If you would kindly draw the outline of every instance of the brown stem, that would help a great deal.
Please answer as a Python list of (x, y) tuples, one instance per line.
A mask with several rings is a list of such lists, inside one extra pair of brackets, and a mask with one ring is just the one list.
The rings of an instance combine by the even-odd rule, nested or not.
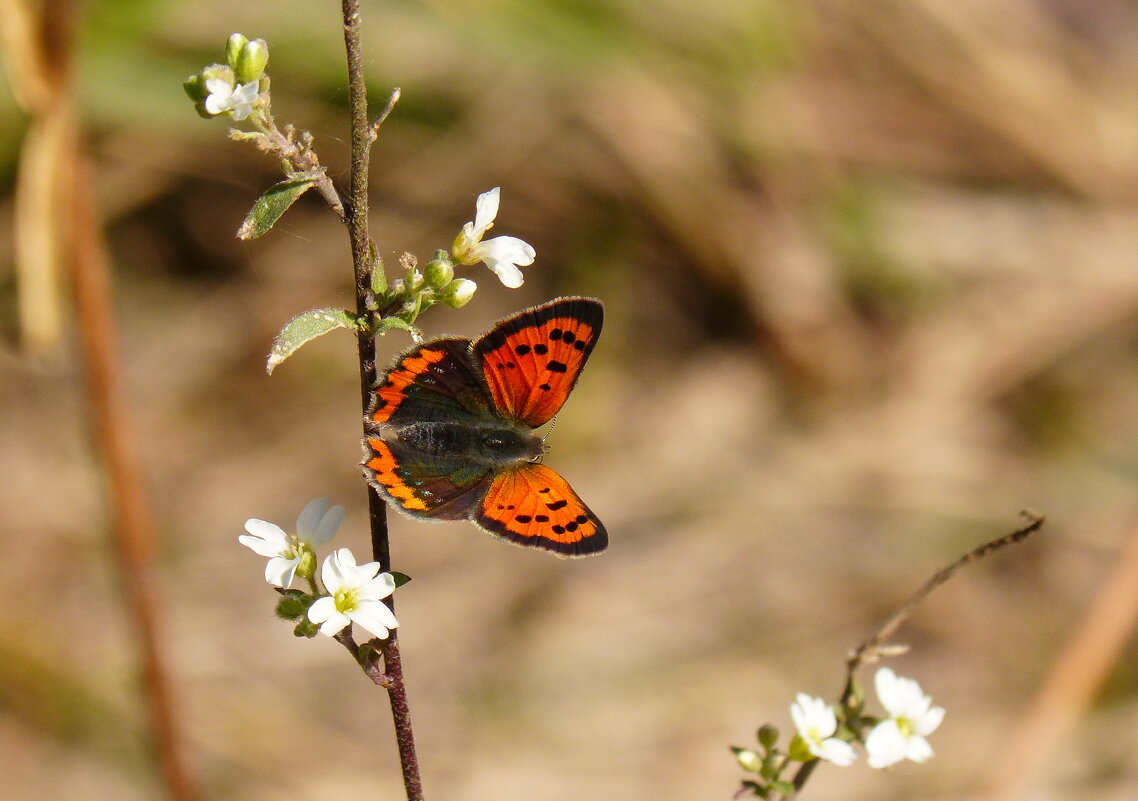
[(929, 578), (878, 630), (851, 653), (847, 661), (848, 673), (846, 687), (841, 700), (843, 706), (848, 702), (852, 694), (854, 673), (863, 662), (874, 660), (883, 645), (912, 614), (931, 592), (946, 582), (962, 567), (983, 558), (1004, 547), (1020, 542), (1038, 531), (1045, 521), (1044, 517), (1026, 509), (1022, 514), (1027, 521), (1024, 526), (1009, 534), (980, 546), (967, 553)]
[[(370, 123), (361, 44), (359, 0), (342, 0), (345, 45), (347, 57), (351, 127), (351, 161), (350, 184), (346, 201), (347, 222), (353, 259), (358, 314), (367, 314), (372, 291), (372, 272), (375, 266), (368, 226), (368, 197), (370, 148), (376, 137), (378, 126), (399, 96), (394, 93), (384, 113), (375, 124)], [(392, 632), (383, 646), (385, 686), (387, 686), (406, 793), (408, 801), (423, 801), (423, 793), (402, 666), (396, 633)], [(386, 570), (391, 568), (386, 504), (372, 487), (368, 491), (373, 556)], [(362, 408), (366, 410), (376, 375), (375, 341), (371, 332), (361, 331), (358, 337)], [(389, 596), (385, 601), (394, 610), (393, 599)]]
[[(277, 127), (272, 117), (266, 112), (256, 124), (260, 132), (255, 140), (256, 144), (262, 151), (276, 156), (288, 162), (296, 172), (303, 173), (315, 180), (314, 186), (332, 210), (339, 216), (342, 221), (346, 221), (346, 211), (333, 182), (327, 175), (326, 168), (320, 164), (317, 154), (311, 147), (313, 138), (306, 132), (297, 133), (291, 126), (286, 126), (286, 132), (282, 133)], [(245, 132), (231, 129), (230, 137), (239, 140), (249, 138)], [(301, 143), (296, 143), (295, 136), (301, 136)]]

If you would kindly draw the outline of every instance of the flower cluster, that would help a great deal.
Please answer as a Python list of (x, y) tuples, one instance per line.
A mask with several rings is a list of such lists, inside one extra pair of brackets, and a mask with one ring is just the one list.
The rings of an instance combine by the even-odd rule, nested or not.
[(803, 693), (798, 695), (790, 710), (796, 732), (786, 753), (776, 747), (778, 732), (774, 727), (764, 726), (758, 733), (759, 749), (733, 748), (740, 767), (749, 772), (759, 774), (760, 780), (743, 781), (744, 790), (765, 798), (773, 791), (781, 795), (794, 794), (794, 786), (782, 778), (783, 771), (793, 762), (809, 762), (820, 759), (841, 766), (852, 765), (858, 758), (853, 742), (863, 743), (868, 766), (875, 768), (885, 768), (906, 759), (916, 762), (924, 762), (934, 755), (926, 737), (939, 727), (946, 711), (935, 706), (916, 681), (898, 676), (890, 668), (880, 668), (875, 677), (875, 689), (879, 700), (886, 713), (885, 718), (860, 715), (862, 703), (856, 696), (849, 706), (837, 709), (823, 700)]
[[(454, 308), (459, 308), (469, 302), (477, 287), (473, 280), (454, 276), (456, 266), (470, 266), (483, 263), (497, 276), (503, 285), (509, 288), (519, 288), (525, 280), (520, 268), (532, 264), (537, 253), (530, 244), (519, 238), (511, 236), (501, 236), (485, 239), (485, 234), (492, 228), (500, 206), (500, 187), (495, 187), (477, 196), (474, 220), (465, 223), (448, 250), (438, 250), (433, 260), (426, 265), (421, 276), (417, 274), (411, 276), (411, 285), (415, 290), (417, 307), (439, 301)], [(393, 288), (397, 291), (406, 292), (407, 282), (398, 280)]]
[(199, 114), (206, 118), (229, 116), (238, 121), (245, 120), (259, 107), (267, 104), (268, 78), (264, 75), (268, 60), (268, 44), (262, 39), (249, 40), (237, 32), (228, 39), (226, 46), (226, 64), (211, 64), (198, 73), (187, 78), (183, 85), (188, 96), (192, 99)]
[[(313, 636), (318, 632), (332, 637), (354, 622), (379, 639), (386, 639), (398, 623), (392, 611), (382, 600), (392, 594), (397, 585), (395, 575), (381, 571), (378, 561), (358, 565), (352, 552), (346, 548), (336, 550), (324, 560), (317, 581), (315, 546), (329, 542), (344, 519), (343, 506), (329, 506), (327, 499), (316, 499), (306, 505), (297, 520), (295, 534), (289, 534), (275, 524), (255, 518), (245, 522), (246, 534), (238, 536), (239, 542), (269, 560), (265, 572), (266, 581), (279, 589), (283, 597), (278, 607), (278, 615), (298, 622), (296, 633), (301, 636)], [(292, 581), (298, 577), (309, 583), (310, 593), (291, 589)]]

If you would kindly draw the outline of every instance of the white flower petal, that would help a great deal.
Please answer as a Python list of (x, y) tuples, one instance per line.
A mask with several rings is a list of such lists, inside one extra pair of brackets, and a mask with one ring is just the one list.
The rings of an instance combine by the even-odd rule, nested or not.
[(484, 261), (507, 261), (522, 266), (528, 266), (534, 262), (536, 255), (536, 251), (530, 244), (519, 238), (511, 236), (499, 236), (482, 242), (479, 246), (479, 258)]
[(892, 717), (920, 718), (927, 713), (932, 700), (925, 695), (919, 684), (914, 680), (897, 676), (890, 668), (880, 668), (875, 677), (875, 686), (880, 702)]
[(229, 109), (229, 101), (228, 96), (221, 95), (216, 93), (208, 95), (204, 102), (204, 107), (207, 112), (212, 115), (217, 115)]
[(830, 738), (821, 742), (817, 750), (811, 749), (811, 753), (820, 758), (840, 766), (847, 766), (852, 764), (857, 760), (857, 755), (851, 744), (836, 738)]
[(510, 262), (497, 262), (487, 261), (486, 264), (497, 276), (502, 284), (506, 287), (512, 289), (520, 287), (524, 282), (524, 277), (520, 269)]
[(259, 87), (257, 82), (252, 82), (240, 85), (232, 93), (233, 102), (236, 104), (250, 104), (255, 101), (259, 94)]
[(335, 600), (329, 596), (318, 598), (308, 609), (308, 618), (312, 623), (320, 625), (320, 632), (328, 636), (333, 636), (351, 623), (348, 616), (337, 610)]
[(268, 557), (280, 555), (291, 547), (291, 542), (287, 534), (278, 526), (270, 522), (258, 519), (248, 519), (245, 524), (246, 535), (239, 535), (239, 542), (252, 550), (259, 555)]
[(389, 608), (380, 600), (362, 600), (357, 605), (356, 609), (347, 615), (354, 622), (375, 636), (384, 639), (388, 637), (391, 629), (398, 627), (398, 622)]
[(339, 504), (328, 509), (321, 519), (315, 531), (311, 533), (309, 543), (313, 545), (323, 544), (333, 539), (345, 517), (345, 508)]
[(305, 506), (297, 520), (297, 533), (299, 541), (312, 545), (324, 544), (332, 539), (344, 519), (345, 511), (343, 506), (338, 505), (330, 507), (327, 498), (313, 499)]
[(346, 570), (355, 568), (355, 560), (349, 549), (341, 548), (326, 557), (321, 567), (321, 579), (328, 592), (335, 594), (348, 585)]
[(945, 709), (940, 707), (933, 707), (918, 719), (914, 721), (916, 733), (922, 736), (930, 734), (936, 730), (942, 722), (945, 714)]
[(905, 758), (907, 744), (906, 739), (898, 727), (896, 721), (891, 718), (877, 724), (865, 740), (865, 746), (867, 754), (867, 763), (874, 768), (885, 768)]
[(912, 761), (920, 763), (924, 762), (933, 756), (933, 750), (925, 738), (918, 736), (913, 736), (907, 740), (904, 757)]
[(290, 587), (300, 561), (299, 557), (289, 559), (282, 556), (275, 556), (266, 563), (265, 576), (266, 581), (275, 586), (285, 588)]
[(312, 532), (317, 531), (321, 520), (327, 512), (330, 504), (328, 498), (318, 498), (309, 501), (298, 516), (296, 523), (296, 529), (298, 537), (301, 541), (307, 541)]
[(791, 708), (791, 715), (799, 735), (809, 743), (816, 743), (834, 734), (837, 729), (837, 718), (831, 706), (826, 703), (823, 699), (812, 697), (806, 694), (799, 694)]
[(492, 224), (497, 215), (500, 204), (500, 187), (495, 187), (479, 195), (476, 201), (476, 214), (473, 223), (473, 235), (478, 240)]
[[(393, 576), (389, 573), (384, 572), (362, 584), (358, 590), (358, 597), (362, 600), (371, 600), (378, 601), (391, 595), (395, 588), (395, 582)], [(378, 568), (378, 563), (368, 563), (374, 565)]]

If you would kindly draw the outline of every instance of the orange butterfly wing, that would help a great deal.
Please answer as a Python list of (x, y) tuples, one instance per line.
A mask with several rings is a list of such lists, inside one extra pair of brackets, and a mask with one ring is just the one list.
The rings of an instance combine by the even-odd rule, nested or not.
[(599, 520), (581, 500), (562, 476), (551, 468), (539, 463), (521, 462), (500, 470), (491, 481), (480, 508), (476, 508), (470, 519), (491, 534), (521, 545), (540, 548), (561, 556), (584, 556), (603, 551), (608, 545), (607, 531)]
[(498, 413), (536, 428), (551, 419), (561, 408), (576, 382), (600, 334), (603, 321), (603, 304), (592, 298), (568, 297), (526, 310), (500, 323), (491, 331), (475, 342), (473, 347)]

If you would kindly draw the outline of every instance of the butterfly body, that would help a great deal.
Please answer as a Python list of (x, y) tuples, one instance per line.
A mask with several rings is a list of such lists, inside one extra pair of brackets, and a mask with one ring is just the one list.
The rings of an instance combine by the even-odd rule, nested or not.
[(558, 472), (540, 463), (545, 445), (533, 430), (551, 419), (569, 395), (600, 333), (604, 306), (589, 298), (562, 298), (524, 311), (502, 321), (478, 340), (445, 337), (417, 345), (403, 352), (374, 388), (366, 422), (364, 470), (370, 482), (396, 508), (414, 517), (445, 520), (468, 519), (494, 536), (519, 544), (541, 548), (566, 557), (597, 553), (608, 545), (604, 527)]

